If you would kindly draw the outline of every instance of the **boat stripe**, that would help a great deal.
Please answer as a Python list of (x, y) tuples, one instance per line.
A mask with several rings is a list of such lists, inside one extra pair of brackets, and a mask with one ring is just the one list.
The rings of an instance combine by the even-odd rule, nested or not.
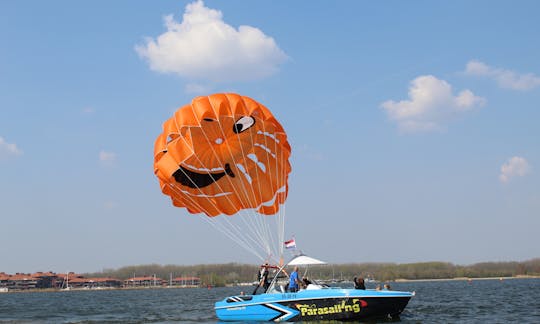
[(271, 321), (275, 321), (277, 322), (289, 319), (292, 315), (294, 315), (287, 307), (283, 308), (276, 306), (278, 305), (272, 304), (262, 304), (265, 306), (272, 309), (277, 311), (281, 313), (277, 315), (277, 316), (269, 320)]
[[(333, 296), (333, 295), (317, 297), (294, 298), (275, 300), (271, 302), (273, 303), (290, 302), (291, 300), (298, 301), (308, 300), (321, 299), (345, 298), (410, 298), (415, 295), (411, 294), (409, 295), (388, 295), (384, 296), (378, 295), (367, 295), (359, 296), (351, 295), (347, 296), (343, 295), (339, 296)], [(268, 299), (267, 301), (253, 302), (247, 302), (241, 305), (234, 304), (236, 305), (229, 305), (216, 307), (213, 309), (220, 309), (232, 307), (245, 306), (261, 305), (262, 304), (268, 303)]]

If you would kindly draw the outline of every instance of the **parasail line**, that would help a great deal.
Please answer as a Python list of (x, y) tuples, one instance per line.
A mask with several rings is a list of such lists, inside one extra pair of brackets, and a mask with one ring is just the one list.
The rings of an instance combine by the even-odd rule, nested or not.
[[(249, 196), (246, 189), (244, 182), (241, 182), (241, 187), (246, 198), (248, 202), (247, 205), (249, 207), (253, 205), (249, 200)], [(235, 132), (239, 140), (239, 145), (242, 155), (245, 156), (243, 148), (242, 142), (239, 137), (240, 132)], [(223, 137), (226, 138), (222, 123), (218, 117), (218, 121), (219, 128)], [(227, 146), (227, 150), (229, 151), (230, 156), (232, 159), (234, 164), (238, 164), (231, 150), (230, 146)], [(253, 229), (253, 233), (260, 235), (256, 227), (251, 224), (247, 223), (246, 224)], [(212, 109), (217, 116), (215, 108), (210, 100), (209, 101)], [(203, 131), (203, 133), (208, 140), (207, 134)], [(258, 217), (249, 217), (249, 219), (255, 219)], [(252, 216), (257, 216), (254, 211), (249, 211), (255, 214)], [(235, 116), (234, 115), (231, 110), (231, 115)], [(243, 221), (245, 217), (241, 217)], [(264, 240), (259, 240), (260, 243)], [(241, 196), (239, 194), (239, 199)], [(254, 194), (254, 191), (251, 192)], [(234, 188), (234, 186), (230, 185)], [(242, 101), (245, 104), (246, 103)]]

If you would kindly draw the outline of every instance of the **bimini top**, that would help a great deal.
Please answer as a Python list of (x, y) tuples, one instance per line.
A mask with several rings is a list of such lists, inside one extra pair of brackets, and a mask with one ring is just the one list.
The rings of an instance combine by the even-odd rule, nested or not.
[(288, 264), (289, 265), (293, 266), (300, 265), (298, 266), (309, 265), (319, 265), (326, 264), (326, 262), (317, 259), (304, 255), (299, 255), (292, 259)]

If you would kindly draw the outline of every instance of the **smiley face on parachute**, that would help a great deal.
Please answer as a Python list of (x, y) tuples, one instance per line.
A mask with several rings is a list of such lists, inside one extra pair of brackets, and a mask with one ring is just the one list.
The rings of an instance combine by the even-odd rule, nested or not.
[(155, 146), (154, 170), (159, 180), (163, 193), (170, 196), (174, 205), (187, 208), (190, 213), (204, 213), (211, 217), (221, 214), (231, 215), (243, 209), (254, 209), (263, 214), (275, 214), (286, 199), (288, 187), (287, 181), (291, 168), (289, 163), (290, 149), (284, 130), (267, 108), (249, 98), (234, 94), (216, 94), (206, 97), (195, 98), (190, 105), (180, 108), (171, 119), (167, 120), (163, 126), (164, 132), (158, 136)]

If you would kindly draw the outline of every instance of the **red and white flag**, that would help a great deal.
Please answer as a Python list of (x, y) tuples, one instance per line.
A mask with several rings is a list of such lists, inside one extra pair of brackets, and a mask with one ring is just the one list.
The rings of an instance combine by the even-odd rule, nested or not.
[(285, 248), (289, 249), (290, 248), (295, 248), (296, 246), (295, 240), (294, 238), (290, 240), (284, 242)]

